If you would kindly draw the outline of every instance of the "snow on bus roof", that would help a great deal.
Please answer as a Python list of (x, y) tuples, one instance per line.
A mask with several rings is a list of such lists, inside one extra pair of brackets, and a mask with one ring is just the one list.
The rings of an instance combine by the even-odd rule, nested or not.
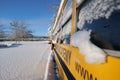
[(79, 21), (77, 25), (77, 26), (80, 30), (83, 26), (86, 20), (88, 23), (92, 23), (92, 21), (100, 18), (103, 17), (107, 19), (111, 16), (112, 12), (116, 10), (120, 10), (120, 0), (93, 0), (89, 1), (89, 3), (87, 5), (83, 6), (84, 7), (80, 10), (79, 17)]

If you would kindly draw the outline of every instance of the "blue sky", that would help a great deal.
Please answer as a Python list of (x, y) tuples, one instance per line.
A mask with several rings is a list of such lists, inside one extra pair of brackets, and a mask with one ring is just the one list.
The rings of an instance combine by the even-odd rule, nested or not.
[(24, 20), (28, 25), (30, 30), (32, 30), (34, 35), (41, 36), (47, 35), (47, 31), (49, 26), (51, 22), (52, 17), (55, 12), (55, 10), (52, 10), (50, 7), (55, 4), (59, 4), (61, 0), (0, 0), (0, 23), (3, 24), (7, 31), (9, 27), (10, 29), (10, 24), (8, 24), (14, 20)]

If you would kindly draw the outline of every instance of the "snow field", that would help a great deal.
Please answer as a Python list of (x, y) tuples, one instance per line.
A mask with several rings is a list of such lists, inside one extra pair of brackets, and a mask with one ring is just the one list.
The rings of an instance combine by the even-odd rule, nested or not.
[(50, 48), (48, 44), (46, 43), (48, 42), (20, 42), (23, 44), (17, 47), (5, 48), (0, 49), (0, 80), (44, 80), (45, 76), (46, 68), (48, 60), (48, 58), (50, 55)]

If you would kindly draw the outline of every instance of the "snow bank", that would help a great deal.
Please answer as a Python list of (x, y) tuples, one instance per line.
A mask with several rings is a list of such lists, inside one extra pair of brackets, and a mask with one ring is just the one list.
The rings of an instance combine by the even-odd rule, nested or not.
[(13, 45), (14, 44), (8, 43), (4, 43), (4, 45), (7, 45), (9, 47)]
[(1, 44), (0, 42), (0, 47), (10, 47), (14, 44), (10, 43), (2, 42)]
[(72, 37), (71, 43), (73, 44), (71, 45), (78, 47), (81, 54), (85, 55), (85, 58), (86, 62), (91, 63), (96, 63), (97, 64), (104, 63), (106, 59), (106, 54), (103, 52), (104, 51), (90, 42), (90, 37), (91, 31), (89, 30), (90, 31), (82, 30), (84, 31), (79, 31), (75, 33)]
[[(82, 8), (79, 15), (79, 21), (77, 25), (77, 27), (81, 29), (81, 26), (82, 28), (86, 20), (88, 23), (92, 23), (92, 21), (100, 18), (103, 17), (107, 19), (110, 17), (112, 12), (116, 10), (120, 10), (120, 0), (91, 0), (90, 3)], [(79, 0), (78, 1), (79, 3)]]

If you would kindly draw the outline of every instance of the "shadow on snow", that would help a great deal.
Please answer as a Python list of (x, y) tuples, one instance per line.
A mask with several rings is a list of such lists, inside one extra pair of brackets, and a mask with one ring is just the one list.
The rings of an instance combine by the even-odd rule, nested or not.
[(0, 49), (5, 48), (9, 48), (18, 47), (23, 44), (19, 44), (13, 43), (15, 44), (6, 45), (8, 44), (0, 44)]

